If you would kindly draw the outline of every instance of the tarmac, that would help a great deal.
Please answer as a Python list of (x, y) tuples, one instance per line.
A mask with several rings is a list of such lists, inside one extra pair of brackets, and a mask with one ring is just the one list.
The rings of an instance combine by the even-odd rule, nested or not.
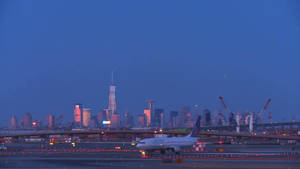
[[(128, 143), (108, 143), (78, 144), (74, 147), (65, 143), (51, 146), (47, 146), (39, 144), (10, 145), (9, 150), (4, 152), (0, 152), (0, 168), (48, 168), (60, 168), (69, 169), (73, 168), (92, 169), (113, 169), (117, 168), (128, 169), (144, 168), (148, 169), (153, 168), (169, 169), (174, 168), (217, 168), (221, 169), (238, 168), (247, 169), (266, 168), (275, 169), (279, 168), (292, 169), (300, 169), (300, 155), (299, 146), (261, 145), (243, 146), (245, 145), (215, 145), (202, 152), (197, 152), (189, 150), (185, 150), (178, 156), (171, 152), (162, 155), (158, 152), (154, 152), (151, 157), (143, 156), (140, 151), (136, 149)], [(223, 152), (214, 151), (223, 147)]]

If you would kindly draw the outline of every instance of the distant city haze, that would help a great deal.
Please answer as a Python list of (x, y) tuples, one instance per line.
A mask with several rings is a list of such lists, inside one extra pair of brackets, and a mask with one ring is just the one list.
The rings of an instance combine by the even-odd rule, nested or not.
[(108, 106), (109, 86), (111, 82), (111, 72), (114, 72), (114, 82), (116, 89), (117, 112), (123, 117), (127, 111), (137, 116), (143, 113), (149, 99), (155, 100), (155, 107), (164, 109), (169, 119), (169, 111), (179, 111), (181, 107), (199, 105), (199, 111), (220, 109), (224, 111), (218, 97), (222, 95), (231, 112), (260, 111), (269, 97), (272, 101), (266, 113), (272, 112), (273, 121), (291, 121), (293, 116), (299, 121), (300, 85), (299, 70), (300, 56), (300, 1), (263, 1), (259, 0), (239, 1), (121, 1), (76, 1), (2, 0), (0, 4), (0, 75), (1, 79), (0, 88), (1, 126), (8, 125), (10, 117), (14, 115), (20, 119), (29, 111), (33, 119), (45, 121), (48, 113), (57, 117), (62, 114), (64, 122), (73, 121), (74, 104), (80, 103), (94, 115)]

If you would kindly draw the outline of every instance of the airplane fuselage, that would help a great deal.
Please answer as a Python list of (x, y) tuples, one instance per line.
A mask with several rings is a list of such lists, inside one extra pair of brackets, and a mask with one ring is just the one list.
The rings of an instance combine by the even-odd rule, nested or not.
[(138, 148), (142, 150), (164, 150), (171, 149), (177, 152), (178, 151), (179, 151), (184, 147), (188, 147), (193, 145), (197, 142), (197, 138), (193, 137), (168, 137), (164, 138), (149, 138), (141, 140), (137, 145), (137, 149)]

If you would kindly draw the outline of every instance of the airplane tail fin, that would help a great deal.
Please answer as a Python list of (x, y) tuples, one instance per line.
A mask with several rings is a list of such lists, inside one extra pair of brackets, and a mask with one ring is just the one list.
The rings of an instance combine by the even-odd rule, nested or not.
[(191, 132), (188, 136), (189, 137), (195, 137), (198, 132), (199, 132), (200, 128), (201, 115), (199, 115), (193, 128)]

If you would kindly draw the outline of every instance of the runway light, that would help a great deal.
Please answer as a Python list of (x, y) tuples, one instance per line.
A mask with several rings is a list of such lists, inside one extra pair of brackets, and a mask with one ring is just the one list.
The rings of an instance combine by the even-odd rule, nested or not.
[(216, 149), (217, 152), (224, 152), (224, 149)]

